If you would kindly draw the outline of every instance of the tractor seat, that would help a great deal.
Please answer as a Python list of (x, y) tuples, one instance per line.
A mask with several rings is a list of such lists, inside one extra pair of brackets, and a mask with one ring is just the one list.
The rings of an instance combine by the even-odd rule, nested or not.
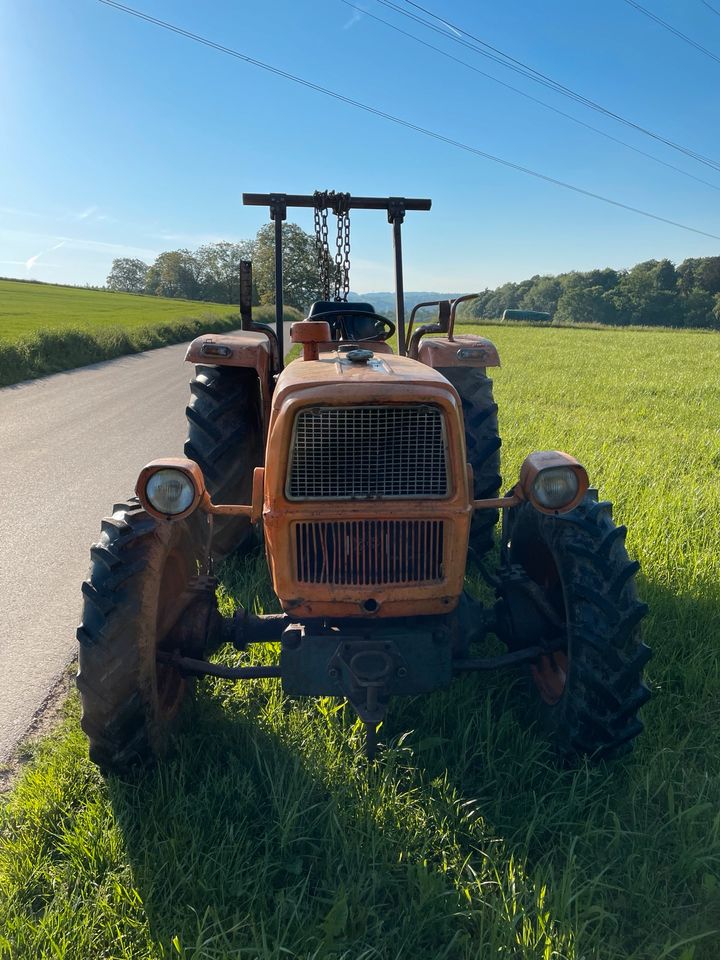
[(368, 314), (377, 314), (371, 303), (365, 302), (315, 301), (309, 309), (308, 320), (319, 319), (326, 320), (330, 326), (333, 339), (355, 341), (373, 340), (384, 341), (394, 332), (394, 326), (385, 318), (378, 314), (376, 319)]

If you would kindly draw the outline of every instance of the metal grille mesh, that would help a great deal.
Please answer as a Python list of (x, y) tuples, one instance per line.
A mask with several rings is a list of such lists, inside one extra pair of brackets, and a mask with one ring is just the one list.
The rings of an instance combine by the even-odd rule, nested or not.
[(434, 582), (443, 580), (443, 522), (438, 520), (384, 520), (362, 519), (342, 521), (298, 522), (295, 527), (297, 578), (299, 582), (358, 586)]
[(405, 406), (364, 406), (308, 408), (299, 412), (296, 419), (286, 495), (292, 499), (415, 498), (446, 496), (448, 484), (445, 441), (442, 412), (437, 406), (420, 404)]

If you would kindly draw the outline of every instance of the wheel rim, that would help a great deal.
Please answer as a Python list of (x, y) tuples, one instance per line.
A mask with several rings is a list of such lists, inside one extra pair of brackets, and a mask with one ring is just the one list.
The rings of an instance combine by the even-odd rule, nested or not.
[(566, 607), (561, 577), (553, 556), (544, 542), (537, 538), (523, 544), (519, 560), (527, 575), (544, 591), (546, 598), (563, 624), (565, 648), (543, 656), (530, 666), (531, 676), (541, 698), (545, 703), (551, 706), (556, 704), (561, 700), (566, 688), (570, 666), (570, 659), (567, 644), (567, 628)]
[[(180, 550), (175, 550), (168, 555), (164, 566), (158, 596), (156, 624), (156, 650), (169, 649), (167, 643), (171, 630), (182, 611), (178, 607), (178, 602), (186, 589), (189, 577), (186, 560)], [(155, 662), (155, 681), (157, 701), (161, 713), (167, 718), (173, 717), (179, 707), (185, 690), (186, 682), (177, 669), (168, 664)]]
[(530, 669), (533, 680), (543, 701), (550, 705), (554, 705), (561, 699), (566, 687), (569, 664), (567, 654), (561, 650), (554, 653), (540, 658), (537, 664), (532, 664)]

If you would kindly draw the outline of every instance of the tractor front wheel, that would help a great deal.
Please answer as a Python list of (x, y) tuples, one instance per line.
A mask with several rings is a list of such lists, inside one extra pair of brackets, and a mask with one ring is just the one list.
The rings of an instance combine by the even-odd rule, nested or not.
[[(196, 528), (196, 517), (174, 523), (154, 521), (136, 501), (116, 505), (112, 517), (103, 520), (100, 541), (92, 547), (90, 576), (83, 584), (83, 614), (77, 633), (79, 644), (79, 665), (77, 681), (82, 703), (81, 725), (88, 738), (90, 758), (105, 771), (118, 772), (162, 754), (188, 690), (188, 683), (173, 666), (157, 661), (158, 652), (201, 655), (214, 625), (214, 598), (210, 580), (197, 576), (202, 538)], [(196, 627), (195, 638), (188, 629), (189, 619)]]
[[(643, 728), (637, 713), (651, 694), (642, 679), (642, 671), (652, 652), (640, 639), (639, 625), (648, 608), (638, 600), (634, 579), (639, 565), (629, 560), (624, 543), (626, 529), (613, 523), (610, 504), (587, 498), (567, 515), (544, 515), (527, 503), (508, 511), (503, 531), (503, 560), (506, 568), (528, 581), (527, 596), (543, 610), (548, 624), (543, 640), (554, 652), (539, 658), (529, 670), (538, 697), (542, 718), (560, 754), (569, 759), (577, 755), (610, 756), (624, 751)], [(513, 649), (527, 645), (527, 638), (519, 644), (508, 643)]]

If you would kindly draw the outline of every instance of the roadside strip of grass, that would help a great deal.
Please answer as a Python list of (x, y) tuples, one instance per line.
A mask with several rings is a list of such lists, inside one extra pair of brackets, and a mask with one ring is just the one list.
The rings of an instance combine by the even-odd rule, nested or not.
[(230, 313), (223, 316), (208, 313), (198, 317), (191, 317), (158, 325), (126, 329), (121, 326), (103, 327), (93, 330), (74, 329), (42, 330), (13, 342), (0, 342), (0, 387), (87, 365), (93, 363), (189, 340), (203, 333), (228, 331), (239, 327), (239, 315)]
[[(362, 730), (346, 705), (330, 698), (288, 699), (273, 680), (234, 685), (208, 678), (199, 683), (170, 756), (151, 770), (105, 781), (89, 762), (73, 695), (66, 720), (51, 738), (33, 747), (34, 758), (0, 807), (0, 957), (4, 960), (99, 960), (289, 960), (717, 960), (720, 955), (720, 613), (720, 340), (695, 333), (643, 333), (495, 328), (503, 368), (491, 371), (499, 401), (505, 487), (512, 485), (523, 457), (531, 449), (560, 448), (578, 455), (628, 531), (628, 551), (643, 564), (638, 590), (651, 609), (644, 623), (645, 639), (655, 650), (646, 672), (655, 696), (640, 712), (646, 727), (631, 755), (611, 764), (559, 767), (533, 719), (531, 691), (518, 675), (505, 672), (465, 677), (432, 696), (394, 700), (380, 735), (382, 753), (374, 768), (362, 761)], [(221, 570), (223, 611), (228, 615), (240, 603), (254, 612), (276, 611), (262, 554), (228, 561)], [(275, 661), (278, 649), (252, 649), (249, 660)]]

